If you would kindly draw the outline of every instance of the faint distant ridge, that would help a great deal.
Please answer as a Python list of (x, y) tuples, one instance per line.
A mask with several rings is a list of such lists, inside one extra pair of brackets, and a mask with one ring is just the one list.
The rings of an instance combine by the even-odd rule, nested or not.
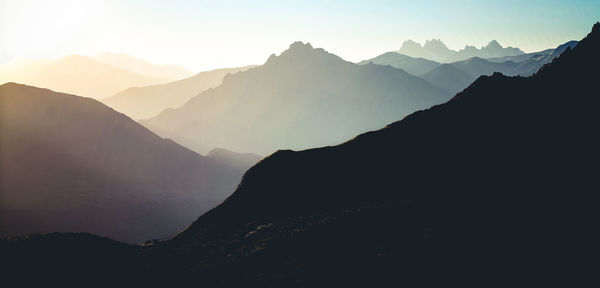
[(154, 85), (163, 81), (150, 77), (113, 65), (101, 62), (89, 57), (78, 55), (70, 55), (56, 60), (42, 59), (15, 59), (0, 66), (0, 84), (12, 82), (47, 88), (52, 90), (99, 99), (105, 98), (130, 87)]
[(110, 97), (103, 99), (102, 102), (120, 112), (123, 113), (136, 120), (148, 118), (155, 116), (165, 109), (179, 107), (192, 98), (205, 90), (219, 86), (227, 75), (254, 68), (256, 66), (243, 66), (245, 67), (227, 68), (201, 72), (193, 76), (183, 79), (163, 84), (154, 85), (139, 87), (130, 87)]
[(132, 71), (138, 74), (153, 78), (166, 82), (174, 81), (189, 77), (193, 75), (193, 73), (178, 65), (158, 65), (145, 60), (139, 59), (124, 53), (119, 53), (103, 52), (96, 55), (94, 59), (101, 62)]
[(458, 51), (449, 49), (440, 39), (433, 39), (425, 42), (423, 46), (415, 41), (409, 40), (404, 42), (398, 52), (416, 58), (423, 58), (439, 62), (446, 63), (464, 60), (474, 57), (488, 58), (510, 56), (516, 56), (525, 53), (518, 48), (512, 47), (503, 47), (495, 40), (493, 40), (486, 45), (480, 48), (468, 45), (464, 48)]

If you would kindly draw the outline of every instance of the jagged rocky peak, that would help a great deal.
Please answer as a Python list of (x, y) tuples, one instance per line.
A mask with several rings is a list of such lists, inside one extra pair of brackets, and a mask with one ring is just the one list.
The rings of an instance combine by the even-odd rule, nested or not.
[(492, 48), (497, 49), (497, 48), (501, 49), (503, 47), (495, 40), (490, 41), (485, 47), (488, 48)]
[(293, 43), (292, 43), (289, 48), (288, 50), (295, 51), (293, 50), (298, 50), (313, 49), (312, 45), (308, 42), (304, 43), (301, 41), (297, 41)]
[[(305, 43), (301, 41), (296, 41), (291, 44), (288, 49), (284, 51), (278, 56), (276, 54), (272, 54), (268, 59), (266, 63), (268, 64), (274, 62), (278, 59), (283, 59), (281, 58), (290, 59), (294, 59), (301, 58), (305, 60), (314, 56), (322, 56), (327, 55), (334, 56), (321, 48), (315, 48), (308, 42)], [(336, 58), (340, 57), (335, 56)]]
[(426, 41), (423, 47), (425, 48), (434, 49), (448, 49), (446, 45), (439, 39), (432, 39)]

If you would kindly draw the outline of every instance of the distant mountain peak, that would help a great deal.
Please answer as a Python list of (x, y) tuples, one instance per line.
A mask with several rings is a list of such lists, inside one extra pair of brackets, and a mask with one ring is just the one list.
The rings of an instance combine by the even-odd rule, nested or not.
[(288, 59), (285, 61), (304, 61), (310, 59), (318, 59), (321, 57), (329, 57), (337, 59), (342, 59), (337, 56), (328, 52), (321, 48), (315, 48), (308, 42), (305, 43), (300, 41), (296, 41), (291, 44), (288, 49), (284, 51), (278, 56), (275, 53), (270, 56), (265, 64), (271, 64), (276, 62), (281, 59)]
[(426, 41), (423, 47), (440, 47), (447, 48), (447, 46), (439, 39), (431, 39)]
[(504, 48), (495, 40), (493, 40), (489, 42), (485, 47), (486, 48), (500, 49)]

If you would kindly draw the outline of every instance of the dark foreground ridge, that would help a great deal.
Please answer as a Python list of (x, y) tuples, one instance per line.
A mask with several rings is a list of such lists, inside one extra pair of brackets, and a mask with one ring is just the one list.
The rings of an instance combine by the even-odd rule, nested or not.
[[(187, 281), (192, 285), (223, 286), (364, 286), (488, 287), (493, 286), (588, 286), (598, 268), (592, 264), (598, 257), (597, 221), (598, 217), (598, 128), (599, 124), (597, 70), (600, 65), (600, 23), (596, 23), (590, 34), (573, 49), (569, 49), (530, 78), (506, 77), (500, 74), (482, 77), (447, 103), (411, 115), (381, 130), (364, 134), (342, 145), (298, 152), (280, 151), (266, 158), (248, 171), (235, 193), (219, 206), (202, 216), (174, 239), (141, 247), (133, 247), (107, 262), (106, 268), (87, 272), (109, 277), (126, 269), (141, 282), (160, 275), (172, 282)], [(39, 240), (5, 240), (1, 247), (10, 246), (11, 256), (21, 261), (25, 255), (31, 261), (47, 261), (29, 253)], [(61, 263), (47, 268), (53, 273), (71, 265), (72, 249), (56, 244), (51, 253), (62, 253)], [(116, 244), (99, 243), (88, 244), (90, 256), (83, 264), (96, 261), (94, 252)], [(22, 271), (28, 267), (7, 265), (2, 271)], [(138, 256), (130, 259), (127, 251), (135, 251)]]

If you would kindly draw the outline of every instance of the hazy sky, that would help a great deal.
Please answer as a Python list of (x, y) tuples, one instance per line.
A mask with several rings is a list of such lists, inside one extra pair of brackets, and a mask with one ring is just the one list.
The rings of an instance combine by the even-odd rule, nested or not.
[(421, 43), (428, 39), (439, 38), (452, 49), (460, 49), (466, 44), (482, 46), (495, 38), (504, 46), (516, 46), (528, 52), (554, 47), (567, 41), (582, 38), (589, 32), (593, 23), (600, 20), (600, 0), (538, 1), (516, 0), (490, 1), (435, 1), (431, 0), (409, 1), (354, 1), (350, 0), (288, 1), (283, 0), (265, 1), (186, 1), (42, 0), (0, 0), (0, 64), (14, 57), (48, 57), (55, 58), (69, 54), (95, 55), (98, 51), (123, 52), (160, 64), (179, 64), (195, 72), (214, 68), (263, 63), (271, 53), (279, 53), (295, 40), (308, 41), (316, 47), (321, 47), (350, 61), (357, 61), (373, 57), (381, 53), (398, 49), (404, 40), (411, 39)]

